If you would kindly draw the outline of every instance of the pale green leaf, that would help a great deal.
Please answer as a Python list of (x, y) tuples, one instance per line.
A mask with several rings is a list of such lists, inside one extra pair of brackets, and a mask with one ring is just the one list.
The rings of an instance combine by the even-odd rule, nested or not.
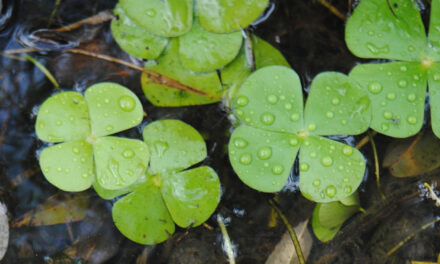
[(297, 132), (303, 128), (303, 103), (301, 85), (298, 75), (292, 70), (283, 66), (269, 66), (258, 70), (250, 75), (239, 90), (233, 104), (235, 113), (240, 120), (251, 126), (271, 131), (286, 132)]
[(35, 127), (37, 135), (41, 140), (48, 142), (58, 142), (85, 139), (90, 135), (90, 123), (87, 104), (82, 95), (75, 92), (61, 92), (50, 97), (43, 103), (38, 112)]
[(72, 141), (45, 148), (41, 153), (39, 161), (43, 174), (49, 182), (58, 188), (65, 191), (78, 192), (88, 189), (92, 185), (93, 163), (93, 150), (91, 145), (85, 140), (80, 140), (76, 141)]
[(305, 108), (305, 121), (306, 127), (310, 134), (321, 135), (356, 135), (362, 133), (368, 129), (371, 119), (371, 109), (368, 94), (356, 81), (343, 74), (335, 72), (326, 72), (320, 74), (315, 77), (312, 83)]
[(207, 154), (206, 145), (201, 135), (191, 126), (179, 120), (160, 120), (148, 124), (144, 129), (143, 134), (143, 138), (149, 147), (151, 154), (151, 158), (149, 172), (151, 174), (174, 171), (179, 171), (189, 167), (203, 160)]
[(338, 201), (327, 203), (321, 204), (318, 215), (320, 223), (323, 227), (328, 228), (334, 228), (340, 226), (349, 218), (354, 214), (359, 211), (359, 206), (346, 206)]
[(161, 188), (163, 198), (174, 221), (179, 227), (198, 226), (207, 220), (215, 210), (220, 200), (220, 183), (217, 174), (211, 167), (203, 166), (190, 170), (177, 173), (170, 173), (162, 175), (163, 182)]
[(191, 31), (179, 38), (179, 51), (180, 61), (184, 67), (190, 70), (198, 72), (207, 72), (216, 70), (231, 62), (237, 55), (241, 46), (243, 38), (241, 32), (237, 32), (226, 34), (218, 34), (210, 32), (204, 30), (196, 20), (191, 29)]
[(325, 242), (332, 240), (339, 230), (340, 229), (342, 225), (338, 226), (334, 228), (327, 228), (322, 226), (319, 220), (319, 210), (322, 204), (318, 203), (315, 207), (312, 218), (312, 225), (313, 231), (315, 235), (320, 241)]
[(420, 61), (423, 56), (427, 44), (425, 31), (416, 1), (412, 0), (362, 0), (355, 9), (352, 15), (347, 22), (345, 38), (348, 47), (352, 53), (359, 57), (366, 58), (383, 58), (408, 61)]
[(113, 190), (121, 189), (130, 185), (137, 181), (141, 175), (145, 172), (149, 159), (149, 150), (145, 143), (139, 140), (114, 137), (103, 137), (97, 139), (93, 146), (96, 170), (96, 177), (98, 182), (104, 189)]
[(362, 155), (358, 150), (348, 145), (325, 138), (316, 136), (309, 136), (304, 141), (301, 147), (300, 154), (300, 190), (305, 198), (318, 202), (330, 202), (340, 200), (352, 194), (359, 186), (363, 178), (366, 164)]
[(111, 21), (111, 29), (113, 37), (118, 44), (124, 51), (133, 56), (145, 59), (155, 59), (159, 57), (168, 42), (166, 38), (154, 35), (145, 30), (127, 17), (123, 9), (117, 4), (114, 10), (114, 14), (117, 18)]
[(251, 36), (254, 57), (256, 69), (259, 69), (268, 66), (276, 65), (285, 66), (290, 68), (289, 64), (280, 51), (264, 40), (254, 35)]
[(98, 180), (95, 173), (95, 179), (93, 183), (93, 187), (97, 194), (103, 199), (109, 200), (117, 197), (131, 192), (137, 189), (139, 186), (144, 184), (147, 180), (146, 174), (144, 172), (139, 178), (136, 182), (121, 189), (114, 190), (110, 190), (103, 187), (98, 183)]
[(123, 86), (115, 83), (103, 82), (94, 85), (88, 88), (85, 93), (85, 97), (89, 108), (92, 132), (93, 136), (96, 137), (104, 136), (112, 134), (137, 126), (143, 119), (143, 108), (137, 96), (131, 91)]
[(266, 131), (248, 126), (243, 125), (236, 128), (231, 136), (229, 143), (229, 158), (234, 170), (242, 181), (247, 185), (254, 189), (264, 192), (276, 192), (282, 189), (286, 182), (289, 175), (301, 143), (300, 139), (294, 134), (282, 133)]
[(146, 1), (142, 0), (120, 0), (119, 2), (129, 18), (131, 18), (134, 22), (153, 34), (166, 37), (174, 37), (182, 35), (186, 33), (191, 29), (193, 16), (193, 0), (150, 0)]
[(419, 131), (423, 123), (424, 110), (427, 81), (426, 73), (422, 68), (421, 63), (396, 62), (391, 63), (373, 64), (361, 64), (352, 69), (350, 76), (356, 80), (369, 94), (371, 102), (372, 114), (371, 128), (381, 133), (389, 136), (402, 138), (414, 135)]
[(429, 95), (430, 101), (431, 119), (432, 129), (435, 135), (440, 138), (440, 64), (436, 64), (428, 71), (428, 75)]
[(196, 3), (197, 13), (200, 19), (201, 25), (207, 30), (218, 33), (224, 33), (241, 30), (245, 28), (260, 16), (267, 6), (269, 2), (268, 0), (197, 0)]
[(160, 243), (168, 239), (170, 235), (174, 233), (175, 229), (175, 226), (166, 206), (159, 189), (152, 185), (146, 184), (132, 193), (122, 198), (115, 203), (112, 210), (113, 220), (116, 226), (124, 236), (137, 243), (149, 245)]
[(143, 91), (150, 102), (157, 106), (165, 106), (169, 107), (208, 104), (218, 102), (221, 98), (223, 91), (220, 81), (216, 72), (204, 73), (195, 73), (184, 68), (180, 63), (178, 51), (178, 39), (172, 39), (164, 53), (158, 60), (158, 64), (154, 65), (147, 64), (145, 67), (153, 71), (175, 80), (192, 88), (203, 92), (212, 96), (211, 98), (195, 93), (181, 90), (162, 84), (156, 83), (148, 77), (146, 73), (143, 74), (141, 81)]
[(355, 205), (359, 206), (360, 204), (358, 192), (356, 192), (351, 195), (347, 197), (342, 199), (339, 201), (342, 205), (347, 206), (355, 206)]

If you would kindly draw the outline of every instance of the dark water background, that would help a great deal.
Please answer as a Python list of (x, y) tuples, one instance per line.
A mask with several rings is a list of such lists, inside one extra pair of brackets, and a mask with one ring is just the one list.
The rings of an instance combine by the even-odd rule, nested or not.
[[(217, 210), (225, 219), (229, 234), (235, 246), (237, 263), (264, 263), (286, 229), (279, 220), (276, 227), (268, 227), (272, 211), (267, 201), (274, 195), (260, 193), (245, 186), (236, 176), (229, 165), (226, 146), (232, 128), (221, 104), (194, 107), (172, 108), (156, 108), (147, 101), (140, 88), (140, 73), (115, 64), (83, 56), (52, 50), (74, 46), (134, 62), (114, 43), (107, 23), (97, 26), (89, 26), (58, 36), (46, 36), (59, 42), (53, 43), (41, 42), (31, 36), (35, 30), (45, 28), (56, 0), (3, 0), (0, 23), (0, 50), (23, 48), (23, 44), (47, 48), (51, 51), (30, 54), (51, 71), (63, 89), (80, 91), (97, 82), (114, 81), (131, 88), (141, 99), (148, 116), (141, 127), (151, 121), (168, 118), (180, 119), (192, 125), (204, 135), (207, 142), (209, 157), (205, 162), (218, 172), (223, 189), (222, 200)], [(147, 263), (141, 261), (147, 259), (149, 263), (227, 263), (227, 258), (222, 248), (222, 237), (214, 216), (206, 222), (213, 230), (202, 226), (188, 230), (178, 229), (171, 239), (157, 246), (144, 246), (136, 244), (123, 237), (114, 226), (111, 217), (111, 202), (100, 199), (92, 189), (82, 193), (90, 200), (85, 220), (75, 223), (41, 227), (24, 227), (11, 229), (10, 245), (2, 263), (122, 263)], [(362, 150), (368, 161), (368, 172), (360, 190), (361, 204), (370, 214), (358, 214), (351, 218), (332, 242), (324, 244), (315, 239), (308, 263), (407, 263), (411, 260), (435, 261), (440, 251), (440, 228), (437, 224), (418, 234), (390, 257), (386, 258), (384, 254), (412, 232), (439, 216), (439, 209), (420, 193), (422, 181), (438, 181), (438, 174), (410, 179), (395, 179), (382, 169), (382, 188), (388, 199), (381, 201), (375, 182), (373, 158), (370, 146), (366, 145)], [(0, 57), (0, 200), (7, 204), (11, 221), (33, 209), (59, 191), (45, 180), (38, 166), (36, 152), (44, 145), (35, 137), (34, 128), (36, 107), (57, 90), (31, 62)], [(330, 70), (346, 73), (361, 60), (351, 55), (344, 42), (344, 23), (315, 0), (274, 0), (275, 10), (268, 20), (251, 30), (281, 50), (291, 65), (300, 75), (303, 86), (307, 87), (316, 74)], [(116, 0), (62, 0), (54, 20), (54, 27), (66, 25), (115, 6)], [(311, 217), (314, 204), (302, 197), (297, 188), (298, 180), (295, 167), (285, 190), (280, 193), (278, 199), (281, 207), (293, 226)], [(345, 0), (333, 0), (333, 4), (345, 14), (353, 7)], [(376, 136), (380, 159), (390, 139), (382, 136)], [(135, 128), (121, 135), (140, 138), (140, 128)], [(75, 258), (66, 257), (66, 249), (76, 250)], [(426, 21), (428, 9), (423, 12)], [(345, 138), (352, 143), (355, 138)]]

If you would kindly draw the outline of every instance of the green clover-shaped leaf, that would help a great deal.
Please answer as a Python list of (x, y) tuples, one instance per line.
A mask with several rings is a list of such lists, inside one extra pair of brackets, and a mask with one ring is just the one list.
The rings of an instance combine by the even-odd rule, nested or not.
[[(156, 65), (146, 64), (146, 68), (171, 78), (183, 84), (216, 97), (220, 98), (223, 91), (220, 81), (216, 72), (202, 73), (196, 73), (188, 70), (181, 65), (179, 57), (179, 46), (178, 39), (172, 39), (164, 53), (158, 60)], [(156, 83), (150, 79), (146, 73), (143, 73), (141, 80), (142, 88), (148, 100), (158, 106), (182, 106), (207, 104), (219, 101), (217, 98), (209, 98), (199, 94), (184, 91), (162, 84)]]
[(440, 62), (440, 20), (439, 16), (440, 0), (432, 0), (429, 34), (427, 38), (416, 1), (398, 0), (363, 0), (355, 10), (347, 23), (346, 32), (346, 41), (349, 48), (355, 55), (365, 58), (381, 58), (406, 61), (363, 65), (356, 66), (350, 74), (363, 88), (369, 92), (372, 103), (373, 116), (371, 127), (378, 132), (395, 137), (407, 137), (416, 134), (420, 129), (423, 123), (424, 105), (427, 82), (429, 84), (432, 124), (433, 130), (436, 135), (440, 136), (440, 122), (437, 109), (440, 104), (440, 99), (437, 95), (438, 86), (436, 80), (440, 80), (438, 63)]
[(160, 56), (168, 42), (166, 38), (151, 34), (131, 20), (125, 13), (119, 4), (117, 4), (114, 10), (115, 19), (111, 21), (111, 28), (113, 36), (118, 44), (124, 51), (133, 56), (145, 59), (155, 59)]
[[(174, 221), (179, 227), (198, 226), (208, 219), (218, 205), (220, 197), (220, 184), (217, 174), (210, 167), (204, 166), (192, 169), (187, 169), (203, 160), (207, 155), (204, 141), (200, 134), (192, 127), (178, 120), (160, 120), (146, 126), (143, 133), (144, 139), (151, 150), (151, 162), (145, 178), (135, 184), (135, 188), (126, 189), (127, 192), (134, 191), (117, 201), (113, 209), (113, 217), (116, 225), (123, 234), (134, 241), (143, 244), (152, 244), (164, 241), (174, 232)], [(102, 193), (111, 198), (115, 194), (102, 189)]]
[(269, 2), (268, 0), (233, 0), (235, 1), (227, 0), (196, 0), (196, 8), (198, 16), (199, 16), (201, 25), (207, 30), (218, 33), (226, 33), (240, 30), (246, 27), (259, 17), (261, 13), (265, 10)]
[[(323, 73), (316, 77), (312, 84), (304, 115), (301, 88), (298, 76), (294, 71), (282, 66), (269, 66), (256, 71), (245, 81), (237, 94), (233, 104), (235, 114), (243, 124), (234, 130), (229, 143), (229, 157), (234, 170), (243, 182), (251, 187), (264, 192), (273, 192), (281, 190), (286, 181), (299, 148), (300, 156), (300, 190), (306, 198), (320, 202), (329, 202), (342, 199), (350, 195), (357, 189), (364, 175), (365, 163), (363, 156), (359, 151), (350, 146), (321, 137), (321, 135), (358, 134), (366, 130), (371, 119), (370, 103), (366, 92), (355, 82), (345, 75), (333, 72)], [(325, 99), (319, 100), (319, 95)]]
[(191, 31), (179, 38), (179, 53), (180, 61), (184, 67), (190, 70), (198, 72), (206, 72), (213, 71), (222, 67), (231, 62), (237, 55), (241, 46), (243, 38), (241, 32), (237, 32), (226, 34), (218, 34), (205, 31), (196, 20), (192, 26)]
[(182, 35), (189, 31), (191, 29), (193, 16), (193, 0), (150, 0), (146, 1), (142, 0), (120, 0), (121, 7), (125, 10), (127, 16), (139, 25), (155, 35), (167, 37), (174, 37)]
[(71, 191), (81, 191), (89, 188), (94, 180), (94, 172), (101, 188), (110, 190), (121, 189), (134, 183), (145, 171), (149, 158), (149, 150), (143, 141), (109, 137), (102, 137), (137, 125), (142, 121), (143, 111), (139, 99), (129, 89), (114, 83), (101, 83), (88, 88), (85, 94), (85, 99), (81, 94), (74, 92), (62, 92), (47, 99), (42, 105), (37, 116), (36, 131), (39, 138), (49, 142), (66, 142), (44, 149), (40, 154), (40, 165), (45, 176), (50, 182), (62, 190)]
[[(342, 226), (345, 221), (357, 212), (359, 211), (359, 199), (357, 193), (355, 193), (348, 197), (343, 201), (336, 201), (328, 203), (318, 203), (315, 207), (312, 218), (312, 226), (314, 233), (318, 239), (323, 242), (327, 242), (331, 240), (336, 234)], [(348, 198), (349, 203), (345, 202)]]

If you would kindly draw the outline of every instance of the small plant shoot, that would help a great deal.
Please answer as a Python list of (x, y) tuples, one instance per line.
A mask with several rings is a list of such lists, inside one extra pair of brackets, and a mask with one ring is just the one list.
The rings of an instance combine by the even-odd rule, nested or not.
[(427, 38), (416, 0), (362, 0), (347, 22), (345, 38), (348, 46), (352, 53), (363, 58), (370, 58), (395, 60), (395, 62), (362, 64), (357, 66), (351, 71), (350, 76), (359, 82), (364, 89), (368, 91), (372, 104), (373, 115), (371, 125), (374, 130), (389, 136), (402, 138), (414, 135), (419, 131), (423, 124), (424, 117), (426, 90), (429, 85), (429, 90), (432, 130), (440, 138), (440, 0), (432, 0), (431, 5), (431, 17), (428, 36)]
[(174, 232), (176, 224), (182, 228), (198, 226), (207, 220), (214, 211), (220, 201), (220, 183), (216, 172), (208, 166), (200, 166), (192, 169), (188, 168), (203, 161), (207, 154), (205, 142), (199, 133), (192, 127), (178, 120), (161, 120), (148, 124), (143, 131), (144, 140), (151, 151), (150, 164), (145, 176), (128, 190), (129, 194), (116, 201), (113, 208), (113, 218), (116, 226), (126, 237), (140, 244), (155, 244), (167, 240)]
[(238, 91), (233, 105), (234, 113), (242, 124), (234, 130), (229, 143), (229, 157), (235, 171), (243, 182), (254, 189), (265, 192), (275, 192), (282, 189), (286, 182), (298, 152), (300, 153), (300, 190), (305, 197), (316, 202), (328, 202), (340, 200), (350, 195), (357, 189), (364, 175), (365, 167), (364, 157), (359, 151), (348, 145), (331, 140), (321, 136), (336, 135), (354, 135), (362, 133), (368, 128), (371, 117), (370, 101), (367, 94), (357, 83), (347, 76), (336, 72), (328, 72), (320, 74), (313, 81), (307, 103), (304, 110), (301, 85), (297, 74), (291, 69), (281, 66), (269, 66), (252, 73)]
[(356, 192), (342, 200), (328, 203), (318, 203), (315, 207), (312, 218), (312, 225), (313, 231), (315, 235), (319, 240), (323, 242), (327, 242), (333, 239), (346, 220), (359, 211), (360, 207), (359, 200), (357, 192)]
[(84, 96), (76, 92), (63, 92), (53, 95), (44, 102), (38, 112), (35, 128), (37, 136), (43, 141), (57, 144), (46, 148), (41, 152), (39, 162), (43, 173), (47, 180), (60, 189), (67, 191), (82, 191), (89, 188), (95, 180), (104, 189), (114, 190), (123, 188), (132, 184), (143, 174), (147, 166), (149, 158), (149, 151), (147, 146), (143, 141), (116, 137), (110, 137), (109, 135), (134, 127), (142, 121), (143, 115), (143, 108), (137, 96), (126, 88), (115, 83), (99, 83), (88, 88)]

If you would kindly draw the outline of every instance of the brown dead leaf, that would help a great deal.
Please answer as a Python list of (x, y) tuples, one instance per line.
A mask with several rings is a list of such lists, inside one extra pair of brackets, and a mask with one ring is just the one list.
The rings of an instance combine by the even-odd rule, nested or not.
[(74, 194), (61, 192), (50, 197), (42, 204), (18, 218), (11, 223), (11, 228), (17, 228), (25, 226), (45, 226), (52, 225), (75, 222), (84, 219), (89, 202), (88, 197), (82, 193), (78, 193)]
[(383, 167), (388, 167), (391, 174), (396, 177), (411, 177), (431, 172), (440, 167), (440, 140), (433, 133), (431, 129), (426, 129), (414, 138), (402, 140), (400, 139), (393, 142), (388, 146), (383, 163)]

